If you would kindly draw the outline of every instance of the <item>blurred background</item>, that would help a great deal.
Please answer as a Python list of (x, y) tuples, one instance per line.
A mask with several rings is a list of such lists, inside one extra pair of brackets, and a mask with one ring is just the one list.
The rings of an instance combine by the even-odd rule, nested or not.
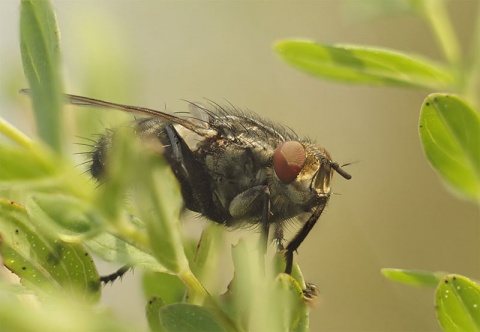
[[(444, 60), (427, 25), (416, 17), (398, 14), (376, 16), (371, 1), (313, 1), (301, 2), (279, 1), (53, 1), (60, 27), (66, 92), (123, 103), (173, 111), (186, 111), (188, 106), (182, 99), (197, 101), (207, 98), (221, 103), (227, 101), (240, 108), (248, 109), (292, 128), (326, 148), (337, 163), (354, 163), (346, 169), (354, 178), (349, 182), (338, 176), (334, 178), (334, 195), (320, 221), (300, 248), (297, 259), (307, 280), (316, 284), (321, 290), (320, 302), (311, 312), (311, 331), (439, 331), (435, 316), (433, 289), (414, 288), (397, 284), (382, 277), (379, 269), (387, 267), (455, 272), (473, 278), (480, 278), (480, 224), (478, 207), (458, 198), (448, 191), (424, 158), (418, 137), (417, 126), (420, 106), (430, 91), (354, 86), (319, 80), (294, 70), (279, 59), (272, 49), (273, 42), (288, 38), (306, 38), (329, 43), (350, 43), (385, 47), (423, 55), (438, 61)], [(18, 31), (19, 1), (0, 0), (0, 115), (30, 134), (34, 134), (28, 100), (16, 92), (26, 86), (21, 64)], [(105, 303), (124, 319), (145, 326), (143, 299), (138, 271), (105, 288)], [(450, 1), (448, 8), (463, 49), (468, 51), (472, 38), (479, 1)], [(88, 134), (100, 133), (116, 121), (109, 112), (76, 110), (68, 108), (67, 113), (88, 112)], [(110, 273), (114, 268), (107, 266), (101, 272)], [(72, 145), (72, 155), (79, 148)]]

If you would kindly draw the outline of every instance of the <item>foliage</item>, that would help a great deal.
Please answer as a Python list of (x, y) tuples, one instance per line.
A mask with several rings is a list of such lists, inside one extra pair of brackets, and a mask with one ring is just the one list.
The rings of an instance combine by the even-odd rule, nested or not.
[[(21, 0), (21, 48), (25, 74), (29, 82), (35, 118), (41, 142), (34, 141), (0, 118), (0, 131), (10, 142), (0, 144), (0, 190), (14, 196), (15, 200), (0, 199), (0, 253), (5, 265), (20, 278), (21, 285), (15, 285), (0, 279), (0, 319), (4, 331), (68, 330), (73, 328), (84, 331), (141, 329), (114, 318), (98, 304), (102, 290), (92, 254), (102, 260), (134, 266), (145, 271), (146, 316), (151, 330), (175, 331), (208, 330), (214, 331), (233, 330), (308, 330), (308, 310), (302, 290), (307, 288), (296, 265), (292, 277), (278, 272), (283, 270), (281, 254), (265, 266), (252, 244), (241, 241), (231, 250), (236, 274), (223, 295), (211, 272), (220, 260), (218, 247), (223, 233), (215, 224), (206, 228), (199, 243), (185, 237), (178, 222), (180, 195), (177, 184), (166, 163), (136, 141), (128, 131), (119, 135), (124, 144), (117, 144), (109, 157), (112, 177), (98, 188), (85, 176), (77, 172), (64, 153), (59, 34), (53, 9), (48, 1)], [(392, 0), (402, 11), (419, 15), (431, 26), (447, 60), (446, 64), (439, 64), (422, 57), (395, 51), (363, 46), (322, 44), (304, 40), (279, 41), (275, 46), (277, 53), (292, 66), (315, 76), (348, 83), (418, 88), (447, 92), (429, 94), (420, 110), (419, 136), (427, 159), (448, 187), (460, 196), (478, 203), (480, 199), (480, 160), (478, 136), (480, 125), (476, 80), (471, 77), (480, 60), (478, 45), (464, 63), (442, 1), (410, 1)], [(480, 291), (477, 283), (459, 275), (392, 269), (383, 269), (382, 274), (396, 281), (423, 287), (437, 286), (435, 298), (439, 324), (446, 330), (480, 330)], [(131, 205), (125, 205), (127, 191)], [(381, 8), (383, 2), (375, 2), (376, 7)]]
[[(461, 197), (480, 204), (480, 114), (471, 104), (478, 106), (478, 77), (474, 77), (480, 64), (480, 45), (478, 41), (480, 25), (474, 35), (472, 54), (462, 64), (460, 50), (446, 10), (444, 1), (407, 1), (395, 0), (386, 2), (372, 1), (370, 14), (395, 11), (417, 15), (425, 20), (432, 29), (448, 62), (444, 64), (437, 64), (430, 60), (421, 57), (396, 51), (363, 46), (322, 44), (305, 40), (284, 40), (275, 44), (276, 53), (288, 63), (298, 69), (314, 76), (346, 83), (365, 84), (376, 86), (396, 86), (444, 91), (449, 93), (433, 93), (427, 96), (420, 109), (419, 130), (420, 139), (426, 158), (448, 188)], [(394, 269), (383, 269), (382, 273), (388, 278), (406, 284), (425, 287), (436, 286), (435, 304), (439, 323), (445, 331), (480, 331), (480, 289), (477, 283), (459, 275), (449, 275), (439, 272), (435, 273)]]
[[(64, 155), (64, 136), (63, 129), (59, 33), (53, 9), (49, 1), (21, 0), (21, 47), (24, 70), (31, 89), (22, 91), (31, 96), (40, 142), (32, 140), (0, 118), (0, 131), (9, 141), (0, 145), (0, 190), (3, 195), (13, 195), (14, 200), (0, 198), (0, 252), (4, 265), (20, 279), (20, 286), (0, 280), (0, 317), (4, 331), (72, 330), (92, 331), (101, 330), (141, 330), (112, 316), (98, 304), (103, 289), (92, 254), (102, 260), (133, 266), (145, 272), (144, 286), (147, 297), (146, 316), (151, 330), (174, 331), (208, 330), (213, 331), (243, 331), (255, 329), (306, 330), (308, 326), (308, 311), (302, 290), (305, 286), (298, 267), (294, 267), (294, 277), (280, 273), (284, 268), (274, 260), (269, 265), (259, 258), (257, 244), (241, 242), (231, 250), (236, 271), (250, 271), (246, 274), (236, 273), (226, 293), (210, 271), (219, 269), (220, 257), (217, 253), (222, 234), (221, 227), (213, 225), (206, 228), (198, 244), (184, 235), (179, 221), (181, 198), (178, 184), (167, 164), (155, 150), (140, 143), (129, 129), (119, 131), (117, 140), (108, 156), (109, 177), (98, 187), (87, 176), (79, 173)], [(275, 301), (278, 305), (266, 305), (266, 301)], [(32, 301), (21, 301), (26, 295)]]

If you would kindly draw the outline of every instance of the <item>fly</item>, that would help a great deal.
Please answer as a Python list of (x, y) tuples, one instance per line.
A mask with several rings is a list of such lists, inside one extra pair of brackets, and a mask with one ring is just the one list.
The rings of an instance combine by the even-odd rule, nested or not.
[[(193, 103), (189, 103), (190, 117), (181, 117), (148, 108), (125, 105), (74, 95), (66, 95), (68, 102), (75, 105), (100, 107), (120, 110), (145, 116), (132, 122), (134, 131), (141, 139), (158, 141), (163, 147), (163, 156), (168, 162), (180, 185), (182, 196), (187, 209), (199, 213), (210, 220), (228, 227), (238, 227), (245, 224), (260, 224), (266, 247), (270, 226), (275, 225), (275, 237), (280, 248), (284, 251), (286, 262), (285, 273), (292, 273), (293, 254), (305, 239), (321, 215), (331, 195), (331, 180), (335, 172), (346, 179), (352, 179), (350, 175), (334, 162), (326, 150), (310, 140), (298, 137), (294, 132), (251, 113), (243, 112), (231, 107), (223, 107), (211, 101), (207, 107)], [(109, 132), (99, 139), (93, 152), (90, 172), (98, 180), (105, 175), (106, 162), (105, 157), (112, 143), (113, 133)], [(291, 219), (302, 220), (302, 227), (289, 243), (283, 248), (283, 225)]]

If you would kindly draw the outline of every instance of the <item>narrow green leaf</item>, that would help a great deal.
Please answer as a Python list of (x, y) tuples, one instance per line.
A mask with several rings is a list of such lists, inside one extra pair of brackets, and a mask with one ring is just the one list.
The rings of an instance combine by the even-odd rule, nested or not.
[(273, 284), (273, 288), (270, 294), (270, 304), (268, 312), (268, 326), (277, 326), (274, 330), (281, 331), (308, 331), (308, 319), (304, 319), (308, 316), (308, 308), (303, 296), (303, 289), (293, 277), (284, 273), (278, 275)]
[(104, 232), (91, 239), (85, 241), (85, 246), (98, 256), (104, 260), (110, 262), (120, 263), (142, 268), (148, 270), (158, 272), (170, 272), (165, 266), (161, 265), (153, 255), (144, 251), (132, 243), (128, 243), (122, 239), (109, 233)]
[(202, 331), (227, 331), (227, 330), (214, 315), (208, 310), (206, 308), (189, 304), (180, 303), (163, 306), (158, 312), (160, 319), (160, 323), (163, 331), (168, 332), (179, 332), (183, 331), (187, 332)]
[(480, 288), (477, 284), (465, 277), (458, 275), (448, 275), (440, 282), (436, 290), (435, 297), (436, 310), (438, 319), (441, 326), (445, 331), (480, 331)]
[(62, 129), (62, 115), (61, 111), (62, 103), (62, 85), (60, 71), (60, 57), (59, 34), (55, 15), (49, 1), (22, 0), (20, 16), (20, 44), (24, 71), (30, 86), (38, 133), (42, 140), (59, 153), (63, 152)]
[(387, 85), (395, 86), (418, 87), (442, 90), (451, 88), (454, 83), (452, 75), (446, 70), (426, 59), (390, 50), (350, 45), (328, 45), (302, 40), (287, 40), (278, 42), (274, 46), (275, 50), (284, 60), (297, 69), (322, 78), (351, 83), (382, 86)]
[(83, 240), (90, 238), (99, 233), (106, 222), (97, 211), (94, 210), (92, 206), (80, 200), (73, 197), (59, 194), (44, 194), (38, 193), (28, 199), (26, 205), (26, 209), (32, 220), (35, 220), (38, 226), (54, 233), (63, 241), (80, 243)]
[[(263, 308), (259, 302), (255, 307), (255, 297), (262, 299), (266, 299), (266, 288), (259, 287), (255, 288), (255, 281), (261, 283), (262, 278), (254, 278), (260, 275), (260, 265), (258, 260), (259, 255), (248, 247), (244, 239), (240, 239), (238, 244), (232, 246), (231, 251), (234, 267), (234, 273), (233, 278), (230, 282), (226, 293), (222, 295), (222, 309), (236, 322), (240, 330), (248, 331), (253, 330), (250, 324), (251, 317), (256, 308)], [(264, 311), (260, 311), (257, 316), (261, 316)]]
[(264, 259), (263, 254), (259, 253), (257, 248), (252, 249), (251, 245), (244, 239), (240, 239), (238, 243), (232, 247), (232, 257), (235, 271), (239, 273), (235, 273), (231, 285), (231, 289), (232, 293), (239, 292), (235, 295), (238, 302), (238, 307), (249, 308), (253, 297), (255, 295), (255, 291), (245, 292), (241, 291), (246, 289), (255, 290), (255, 287), (263, 288), (261, 281), (265, 279), (264, 275), (265, 271), (263, 259)]
[(40, 294), (49, 296), (51, 292), (58, 294), (68, 294), (73, 297), (81, 297), (98, 300), (100, 293), (100, 285), (98, 273), (92, 259), (82, 246), (75, 244), (67, 244), (42, 232), (35, 226), (35, 222), (29, 219), (25, 209), (21, 206), (10, 201), (0, 200), (0, 229), (1, 239), (0, 252), (5, 264), (9, 269), (20, 277), (23, 284)]
[[(285, 271), (286, 263), (284, 252), (278, 251), (277, 251), (273, 257), (272, 267), (273, 271), (273, 274), (276, 275), (284, 272)], [(291, 275), (302, 288), (302, 289), (306, 289), (306, 284), (302, 273), (300, 268), (298, 264), (294, 263), (293, 266)]]
[(428, 287), (436, 287), (441, 280), (447, 273), (443, 272), (430, 272), (414, 270), (408, 270), (389, 268), (385, 268), (380, 271), (385, 277), (391, 280), (401, 283), (413, 286)]
[[(299, 269), (296, 265), (293, 271), (295, 276), (277, 272), (279, 267), (282, 272), (285, 267), (284, 258), (281, 252), (275, 255), (273, 261), (269, 261), (266, 265), (266, 272), (263, 268), (263, 255), (259, 255), (258, 245), (252, 242), (248, 243), (244, 240), (240, 240), (237, 245), (232, 247), (232, 254), (235, 271), (234, 277), (230, 284), (227, 292), (223, 298), (223, 308), (237, 321), (241, 322), (243, 329), (263, 331), (267, 330), (276, 331), (307, 331), (309, 323), (307, 302), (303, 292), (305, 285)], [(251, 245), (257, 245), (253, 250)], [(300, 279), (301, 285), (296, 279)]]
[(220, 266), (221, 264), (220, 260), (222, 253), (222, 241), (224, 233), (224, 228), (217, 224), (212, 223), (203, 230), (200, 240), (196, 246), (195, 256), (190, 265), (193, 272), (204, 286), (212, 293), (219, 293), (220, 291), (222, 275), (215, 269), (210, 268), (213, 266)]
[(422, 107), (419, 122), (419, 133), (423, 149), (427, 158), (434, 169), (449, 186), (457, 192), (472, 199), (480, 200), (480, 114), (474, 110), (458, 96), (446, 94), (431, 94), (425, 100)]
[(138, 155), (141, 161), (138, 172), (143, 175), (137, 181), (139, 190), (135, 193), (134, 198), (135, 205), (139, 213), (139, 217), (144, 221), (146, 225), (152, 251), (159, 261), (173, 273), (177, 274), (189, 270), (189, 264), (183, 246), (180, 231), (180, 226), (179, 219), (182, 202), (178, 183), (166, 161), (161, 158), (157, 155), (153, 154), (147, 149)]

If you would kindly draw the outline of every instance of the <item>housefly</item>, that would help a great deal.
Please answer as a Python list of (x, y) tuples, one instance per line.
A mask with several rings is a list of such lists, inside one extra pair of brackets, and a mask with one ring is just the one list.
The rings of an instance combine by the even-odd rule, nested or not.
[[(324, 148), (307, 139), (300, 138), (292, 131), (262, 118), (252, 113), (240, 111), (232, 106), (224, 107), (211, 101), (207, 106), (189, 102), (190, 115), (181, 117), (153, 109), (119, 104), (75, 95), (66, 95), (68, 102), (75, 105), (100, 107), (120, 110), (145, 116), (134, 121), (132, 126), (137, 136), (143, 140), (156, 140), (163, 146), (162, 153), (179, 182), (186, 209), (199, 213), (211, 221), (229, 227), (237, 227), (247, 224), (260, 224), (263, 238), (267, 242), (270, 226), (275, 225), (275, 237), (284, 251), (286, 262), (285, 272), (291, 274), (294, 253), (307, 236), (321, 215), (331, 195), (331, 182), (334, 172), (346, 179), (352, 178), (330, 156)], [(104, 176), (107, 161), (105, 157), (112, 144), (114, 131), (110, 131), (99, 138), (92, 154), (90, 173), (99, 180)], [(283, 235), (282, 226), (292, 219), (299, 219), (302, 223), (300, 230), (285, 247), (281, 244)]]

